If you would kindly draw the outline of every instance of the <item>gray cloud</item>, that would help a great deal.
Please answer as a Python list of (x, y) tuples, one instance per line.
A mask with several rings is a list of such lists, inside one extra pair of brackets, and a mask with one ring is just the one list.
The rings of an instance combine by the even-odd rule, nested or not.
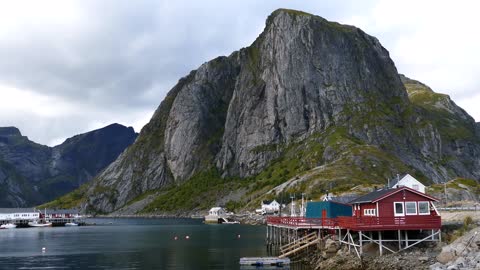
[[(22, 22), (31, 18), (21, 17), (10, 35), (0, 35), (0, 81), (0, 96), (9, 96), (5, 86), (28, 92), (34, 96), (54, 97), (59, 103), (58, 115), (37, 113), (33, 106), (48, 106), (48, 99), (43, 103), (32, 102), (31, 111), (22, 107), (22, 100), (18, 100), (19, 109), (0, 109), (0, 125), (16, 125), (31, 138), (41, 143), (54, 144), (65, 138), (111, 122), (133, 125), (137, 130), (145, 123), (168, 91), (178, 80), (203, 63), (219, 55), (226, 55), (250, 44), (262, 30), (267, 16), (274, 10), (281, 7), (298, 9), (320, 15), (328, 19), (342, 21), (358, 15), (368, 15), (379, 1), (345, 1), (341, 3), (337, 1), (282, 1), (276, 0), (260, 1), (256, 0), (238, 1), (122, 1), (110, 0), (104, 1), (72, 1), (74, 5), (68, 7), (73, 19), (62, 17), (62, 8), (56, 10), (58, 2), (42, 1), (54, 19), (39, 16), (31, 22)], [(395, 34), (384, 34), (390, 40)]]

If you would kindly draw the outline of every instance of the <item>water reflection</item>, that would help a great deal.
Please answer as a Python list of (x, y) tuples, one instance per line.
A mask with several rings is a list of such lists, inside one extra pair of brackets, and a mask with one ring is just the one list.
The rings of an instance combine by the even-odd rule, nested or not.
[[(265, 238), (265, 228), (261, 226), (223, 225), (204, 225), (199, 220), (157, 219), (96, 219), (88, 222), (95, 222), (98, 226), (39, 228), (29, 228), (0, 231), (0, 241), (2, 248), (0, 255), (0, 269), (172, 269), (252, 269), (240, 267), (239, 262), (240, 257), (254, 257), (269, 256), (272, 252), (267, 250), (264, 244)], [(304, 270), (303, 266), (290, 265), (280, 269)], [(46, 247), (46, 252), (42, 252), (42, 247)]]

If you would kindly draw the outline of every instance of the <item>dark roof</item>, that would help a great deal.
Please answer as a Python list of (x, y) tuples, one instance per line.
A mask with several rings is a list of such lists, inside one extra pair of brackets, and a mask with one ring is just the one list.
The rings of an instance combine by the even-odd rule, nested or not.
[(359, 195), (343, 195), (345, 196), (332, 197), (331, 196), (329, 201), (340, 203), (347, 204), (348, 204), (353, 200), (359, 197), (357, 196)]
[(0, 213), (4, 214), (17, 213), (27, 213), (38, 212), (33, 208), (0, 208)]
[(434, 201), (439, 201), (436, 198), (420, 192), (415, 190), (408, 187), (403, 186), (401, 187), (390, 189), (383, 189), (375, 191), (372, 192), (362, 196), (350, 202), (350, 204), (368, 203), (377, 201), (400, 191), (405, 190), (415, 193), (421, 196), (425, 197)]
[(396, 177), (390, 181), (389, 186), (389, 188), (391, 188), (395, 185), (408, 174), (403, 174), (398, 177)]
[[(75, 209), (46, 209), (46, 213), (49, 214), (78, 214), (79, 211)], [(45, 213), (45, 210), (42, 210), (38, 209), (39, 212)]]
[(351, 204), (360, 203), (364, 203), (371, 202), (376, 199), (381, 197), (389, 193), (390, 192), (394, 191), (394, 189), (380, 189), (359, 197), (349, 202)]
[(269, 204), (273, 201), (268, 200), (264, 200), (263, 203), (264, 204)]

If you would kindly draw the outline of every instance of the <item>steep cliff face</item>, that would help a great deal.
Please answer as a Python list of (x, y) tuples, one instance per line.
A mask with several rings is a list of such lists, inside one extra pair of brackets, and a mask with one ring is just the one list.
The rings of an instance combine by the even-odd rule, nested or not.
[[(159, 196), (149, 209), (157, 209), (156, 205), (175, 204), (173, 197), (185, 193), (184, 198), (201, 189), (194, 182), (211, 178), (212, 185), (222, 183), (214, 177), (218, 174), (224, 179), (243, 178), (254, 182), (243, 188), (249, 197), (258, 196), (269, 188), (310, 171), (310, 176), (303, 184), (305, 189), (319, 189), (332, 181), (347, 184), (388, 177), (408, 170), (425, 181), (442, 181), (450, 177), (459, 176), (477, 179), (480, 175), (478, 139), (473, 120), (447, 97), (440, 98), (423, 84), (399, 75), (388, 53), (377, 40), (357, 28), (328, 21), (320, 17), (293, 10), (277, 10), (267, 20), (265, 29), (252, 45), (226, 57), (220, 57), (204, 64), (184, 78), (170, 91), (149, 122), (142, 130), (137, 141), (77, 196), (85, 210), (95, 212), (112, 212), (140, 198), (142, 194), (155, 192)], [(461, 134), (452, 133), (460, 128)], [(191, 207), (200, 207), (193, 202)]]
[[(229, 175), (249, 176), (259, 172), (278, 154), (273, 151), (252, 151), (263, 146), (284, 144), (303, 139), (316, 132), (323, 131), (333, 126), (350, 124), (375, 110), (374, 103), (385, 104), (393, 111), (378, 118), (395, 124), (402, 121), (397, 116), (409, 102), (393, 63), (390, 59), (387, 52), (376, 39), (366, 34), (357, 28), (329, 22), (319, 17), (282, 10), (278, 10), (270, 16), (264, 31), (251, 47), (241, 52), (242, 71), (237, 80), (237, 84), (229, 107), (221, 151), (218, 156), (217, 166)], [(358, 129), (359, 135), (370, 141), (381, 141), (386, 134), (370, 130), (370, 135)]]
[(420, 150), (420, 155), (411, 158), (417, 160), (412, 165), (425, 171), (429, 171), (430, 178), (436, 182), (442, 182), (459, 176), (467, 178), (476, 179), (480, 179), (480, 138), (476, 132), (476, 124), (474, 119), (452, 101), (448, 95), (436, 93), (426, 85), (401, 75), (402, 80), (406, 87), (410, 99), (414, 106), (411, 114), (406, 118), (409, 124), (409, 143), (413, 144), (416, 149)]
[(34, 143), (20, 133), (19, 129), (12, 127), (0, 128), (0, 191), (3, 195), (0, 201), (0, 206), (30, 206), (51, 200), (76, 188), (90, 179), (118, 157), (125, 148), (134, 142), (136, 135), (132, 128), (127, 128), (117, 124), (113, 124), (104, 128), (76, 136), (67, 140), (60, 145), (52, 148)]

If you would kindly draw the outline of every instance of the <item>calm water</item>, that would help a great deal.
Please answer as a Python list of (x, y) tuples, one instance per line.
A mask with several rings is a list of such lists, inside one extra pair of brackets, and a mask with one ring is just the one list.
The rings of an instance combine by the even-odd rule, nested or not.
[[(203, 225), (200, 220), (182, 219), (95, 219), (87, 222), (96, 222), (98, 226), (38, 228), (32, 228), (5, 230), (0, 230), (0, 269), (241, 269), (238, 263), (240, 257), (268, 256), (264, 245), (265, 233), (265, 227), (261, 226), (231, 225)], [(42, 247), (46, 247), (46, 252), (42, 253)], [(184, 238), (188, 235), (189, 239)]]

